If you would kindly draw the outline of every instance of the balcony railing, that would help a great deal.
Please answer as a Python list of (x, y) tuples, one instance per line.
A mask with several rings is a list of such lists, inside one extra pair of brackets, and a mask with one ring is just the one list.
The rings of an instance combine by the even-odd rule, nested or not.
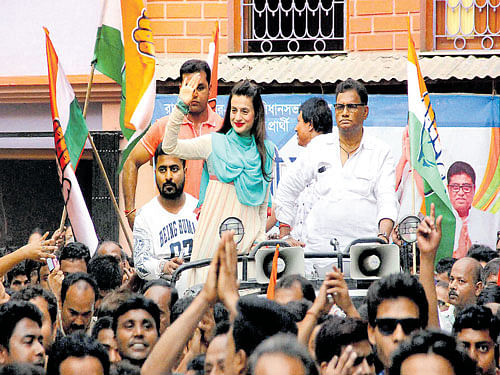
[(433, 41), (434, 50), (500, 50), (500, 0), (434, 0), (433, 31), (434, 36)]
[(345, 0), (242, 0), (242, 52), (266, 54), (271, 53), (318, 53), (338, 51), (343, 51), (345, 44), (345, 25), (346, 13)]

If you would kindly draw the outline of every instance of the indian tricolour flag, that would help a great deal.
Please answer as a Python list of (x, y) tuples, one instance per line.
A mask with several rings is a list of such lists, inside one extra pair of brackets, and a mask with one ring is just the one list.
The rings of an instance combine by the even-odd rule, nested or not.
[(443, 257), (451, 256), (454, 248), (455, 228), (455, 218), (449, 198), (444, 185), (445, 169), (442, 160), (442, 151), (434, 114), (426, 87), (419, 65), (413, 41), (409, 31), (407, 71), (408, 75), (408, 102), (409, 128), (411, 163), (414, 169), (419, 173), (423, 180), (426, 211), (429, 215), (431, 203), (435, 204), (437, 215), (442, 215), (442, 237), (436, 258), (436, 262)]
[(143, 0), (104, 0), (100, 26), (98, 28), (93, 61), (97, 70), (108, 76), (122, 86), (122, 108), (120, 116), (120, 123), (122, 131), (128, 143), (122, 155), (121, 168), (128, 155), (150, 125), (154, 107), (154, 101), (156, 93), (154, 43), (149, 20), (147, 16)]
[(88, 245), (92, 256), (98, 246), (98, 241), (94, 226), (74, 172), (74, 167), (78, 161), (83, 149), (88, 131), (84, 118), (72, 88), (65, 75), (49, 36), (48, 30), (44, 28), (46, 35), (46, 45), (51, 111), (52, 115), (56, 155), (58, 170), (64, 201), (76, 240)]

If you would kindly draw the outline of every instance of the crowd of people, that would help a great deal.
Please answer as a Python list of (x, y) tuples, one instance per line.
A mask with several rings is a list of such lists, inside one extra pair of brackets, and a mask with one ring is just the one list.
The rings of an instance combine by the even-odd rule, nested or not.
[[(127, 254), (116, 241), (104, 241), (94, 250), (72, 238), (70, 228), (62, 228), (51, 235), (35, 230), (26, 245), (0, 258), (0, 327), (0, 374), (95, 375), (121, 374), (328, 375), (417, 374), (500, 375), (499, 362), (500, 301), (499, 250), (472, 243), (467, 220), (475, 182), (465, 162), (453, 165), (449, 172), (448, 188), (455, 198), (462, 227), (456, 232), (458, 248), (449, 250), (455, 257), (436, 259), (442, 236), (441, 217), (432, 204), (429, 215), (422, 218), (416, 232), (419, 262), (418, 276), (405, 272), (389, 274), (371, 283), (362, 302), (352, 301), (345, 275), (327, 259), (306, 262), (305, 275), (289, 274), (278, 279), (273, 299), (260, 295), (240, 295), (237, 255), (248, 253), (256, 244), (266, 239), (266, 233), (278, 220), (279, 239), (312, 252), (331, 252), (330, 239), (337, 238), (342, 247), (359, 237), (376, 237), (383, 243), (398, 242), (394, 160), (387, 144), (364, 133), (363, 124), (369, 113), (367, 89), (360, 83), (350, 79), (337, 85), (334, 114), (325, 100), (314, 97), (301, 104), (296, 127), (299, 145), (305, 149), (282, 178), (272, 203), (269, 194), (276, 147), (266, 139), (264, 108), (259, 86), (245, 80), (231, 90), (224, 120), (214, 113), (207, 104), (211, 70), (204, 61), (190, 60), (181, 66), (179, 98), (170, 116), (155, 123), (125, 161), (123, 177), (126, 213), (134, 234), (133, 254)], [(134, 204), (138, 168), (152, 158), (159, 195), (137, 211)], [(209, 258), (209, 266), (176, 275), (185, 262)], [(311, 279), (318, 265), (327, 269), (318, 291)]]

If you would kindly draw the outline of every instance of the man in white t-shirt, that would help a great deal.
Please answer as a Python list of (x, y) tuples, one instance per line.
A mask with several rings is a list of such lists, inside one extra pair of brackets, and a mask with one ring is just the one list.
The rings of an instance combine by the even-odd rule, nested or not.
[(183, 192), (185, 177), (185, 160), (167, 155), (162, 151), (161, 144), (154, 154), (155, 168), (155, 179), (160, 194), (141, 208), (136, 216), (133, 233), (134, 237), (134, 247), (133, 251), (135, 267), (139, 276), (147, 280), (157, 279), (164, 276), (168, 278), (183, 262), (183, 257), (191, 255), (194, 234), (197, 224), (196, 214), (194, 212), (198, 202), (196, 198)]

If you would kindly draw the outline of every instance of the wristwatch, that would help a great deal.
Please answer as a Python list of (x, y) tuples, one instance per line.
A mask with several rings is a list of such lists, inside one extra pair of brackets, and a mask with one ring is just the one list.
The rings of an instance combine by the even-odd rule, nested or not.
[(159, 274), (160, 278), (165, 275), (164, 268), (165, 268), (165, 264), (169, 261), (166, 259), (161, 259), (159, 263)]
[(387, 233), (383, 232), (379, 232), (381, 233), (378, 233), (377, 237), (379, 236), (383, 236), (387, 241), (388, 244), (390, 241), (388, 236)]

